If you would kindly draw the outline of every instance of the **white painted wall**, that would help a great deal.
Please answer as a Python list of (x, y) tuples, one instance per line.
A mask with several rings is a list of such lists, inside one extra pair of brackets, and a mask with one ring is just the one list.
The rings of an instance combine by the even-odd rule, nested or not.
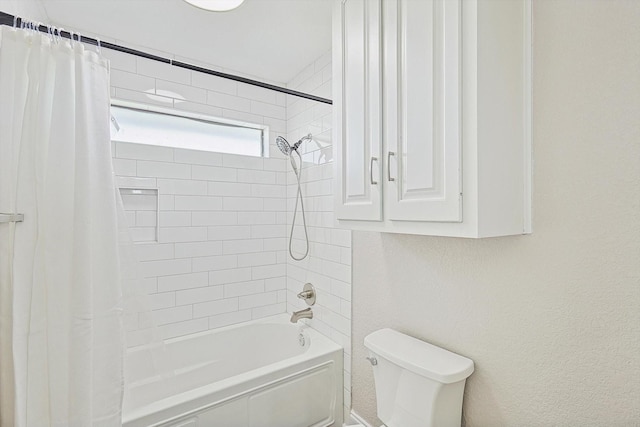
[(23, 18), (45, 23), (48, 21), (45, 10), (38, 0), (0, 0), (0, 11), (19, 16)]
[[(313, 308), (314, 318), (308, 324), (344, 347), (344, 403), (347, 416), (350, 407), (351, 301), (351, 231), (335, 228), (333, 187), (334, 183), (333, 149), (331, 137), (332, 123), (332, 106), (289, 96), (287, 100), (287, 137), (290, 143), (294, 143), (308, 133), (314, 134), (314, 141), (304, 143), (301, 147), (304, 165), (302, 183), (310, 245), (309, 257), (302, 261), (296, 261), (287, 255), (287, 308), (289, 312), (306, 308), (307, 304), (296, 297), (306, 282), (313, 283), (317, 292), (317, 301)], [(308, 66), (286, 86), (290, 88), (331, 99), (331, 52), (327, 52)], [(291, 226), (297, 186), (291, 166), (287, 163), (287, 237)], [(304, 235), (300, 210), (297, 217), (293, 243), (294, 253), (299, 257), (304, 251)]]
[(353, 232), (353, 408), (376, 426), (374, 382), (362, 342), (367, 333), (389, 326), (472, 358), (477, 367), (467, 384), (463, 409), (465, 426), (635, 426), (640, 424), (640, 24), (640, 2), (633, 0), (595, 1), (533, 1), (534, 23), (534, 234), (529, 236), (474, 240)]

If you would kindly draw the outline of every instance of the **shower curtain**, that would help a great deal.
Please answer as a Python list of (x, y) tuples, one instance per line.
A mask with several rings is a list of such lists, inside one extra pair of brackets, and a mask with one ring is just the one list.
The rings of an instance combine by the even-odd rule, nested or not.
[(24, 222), (0, 224), (0, 423), (2, 427), (44, 426), (121, 426), (123, 375), (122, 285), (120, 273), (118, 234), (118, 202), (112, 169), (109, 121), (109, 71), (107, 61), (79, 44), (27, 30), (1, 27), (0, 34), (0, 212), (24, 213)]

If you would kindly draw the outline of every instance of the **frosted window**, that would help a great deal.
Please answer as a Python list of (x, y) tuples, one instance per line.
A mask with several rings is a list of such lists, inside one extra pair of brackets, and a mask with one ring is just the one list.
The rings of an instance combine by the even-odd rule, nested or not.
[(112, 141), (133, 143), (227, 153), (254, 156), (263, 156), (263, 130), (258, 128), (245, 127), (183, 117), (148, 111), (112, 106), (111, 111), (119, 129), (115, 125), (111, 125), (111, 135)]

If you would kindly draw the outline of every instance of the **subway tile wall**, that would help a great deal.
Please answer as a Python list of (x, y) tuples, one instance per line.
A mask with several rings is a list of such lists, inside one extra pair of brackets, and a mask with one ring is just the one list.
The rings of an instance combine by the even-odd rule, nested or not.
[[(122, 187), (160, 188), (160, 241), (136, 245), (142, 263), (146, 286), (151, 295), (153, 312), (164, 337), (180, 336), (306, 307), (296, 296), (306, 282), (312, 282), (319, 293), (313, 319), (307, 323), (344, 347), (344, 404), (346, 416), (350, 407), (351, 327), (351, 231), (336, 228), (333, 210), (333, 150), (331, 138), (331, 106), (278, 93), (110, 51), (104, 51), (112, 62), (111, 91), (112, 98), (269, 126), (269, 157), (265, 159), (123, 143), (114, 143), (114, 168)], [(315, 138), (301, 147), (303, 158), (302, 186), (310, 241), (310, 256), (301, 263), (288, 257), (288, 241), (296, 195), (295, 177), (288, 162), (275, 146), (275, 136), (285, 134), (292, 143), (311, 132)], [(331, 98), (331, 53), (327, 52), (286, 85), (290, 88)], [(294, 231), (294, 253), (300, 255), (304, 245), (304, 231), (298, 224)], [(128, 328), (135, 330), (135, 319), (129, 321)], [(157, 52), (162, 56), (174, 57), (164, 52)]]
[[(275, 137), (286, 132), (286, 95), (106, 50), (102, 53), (111, 60), (111, 93), (113, 99), (128, 101), (269, 126), (269, 158), (259, 158), (118, 142), (113, 144), (113, 160), (119, 186), (133, 188), (157, 188), (159, 192), (159, 231), (156, 242), (137, 243), (135, 248), (139, 258), (145, 287), (149, 293), (152, 313), (163, 337), (176, 337), (280, 313), (286, 312), (286, 162), (274, 144)], [(128, 195), (124, 200), (129, 222), (136, 235), (135, 240), (155, 240), (156, 219), (154, 201)], [(129, 346), (139, 344), (142, 335), (136, 333), (139, 319), (130, 316), (127, 320)]]
[[(223, 154), (202, 156), (198, 163), (208, 161), (209, 165), (193, 164), (189, 158), (193, 154), (181, 149), (168, 149), (171, 155), (161, 161), (141, 160), (155, 157), (158, 149), (166, 152), (168, 148), (117, 142), (114, 146), (114, 164), (125, 163), (131, 165), (127, 173), (118, 175), (118, 184), (124, 187), (159, 188), (159, 233), (157, 242), (135, 244), (146, 288), (150, 294), (154, 317), (164, 338), (174, 337), (284, 312), (286, 308), (286, 255), (284, 251), (286, 239), (286, 190), (284, 172), (264, 171), (264, 164), (282, 161), (278, 159), (261, 159)], [(129, 220), (148, 222), (134, 225), (156, 225), (154, 216), (140, 216), (144, 211)], [(270, 173), (274, 178), (272, 184), (265, 184), (255, 171)], [(203, 168), (214, 168), (205, 174), (199, 173)], [(136, 322), (129, 322), (129, 329), (136, 329)], [(129, 345), (136, 345), (135, 338)]]
[[(314, 141), (304, 143), (301, 147), (303, 170), (301, 179), (310, 245), (309, 255), (304, 261), (296, 261), (287, 256), (287, 301), (288, 311), (304, 309), (307, 305), (296, 297), (306, 282), (311, 282), (317, 290), (317, 302), (313, 308), (314, 318), (308, 324), (344, 347), (344, 399), (345, 419), (348, 419), (351, 403), (350, 392), (351, 348), (351, 231), (336, 228), (334, 212), (333, 179), (332, 108), (328, 105), (294, 97), (287, 96), (287, 134), (292, 143), (311, 132)], [(311, 93), (330, 99), (332, 95), (331, 88), (332, 66), (330, 51), (307, 67), (288, 84), (289, 88)], [(291, 228), (297, 190), (297, 182), (291, 166), (287, 164), (287, 230)], [(298, 206), (293, 246), (294, 253), (298, 258), (304, 253), (305, 244), (301, 213)]]

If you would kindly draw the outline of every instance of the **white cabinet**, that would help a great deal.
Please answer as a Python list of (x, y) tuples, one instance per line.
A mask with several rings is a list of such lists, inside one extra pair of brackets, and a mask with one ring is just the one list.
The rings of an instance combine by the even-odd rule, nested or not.
[(335, 177), (342, 191), (340, 192), (341, 200), (336, 207), (337, 214), (343, 219), (382, 220), (381, 161), (382, 150), (381, 83), (381, 0), (351, 0), (344, 2), (336, 1), (334, 17), (333, 55), (340, 57), (340, 67), (334, 69), (334, 73), (340, 73), (335, 83), (341, 85), (340, 90), (334, 91), (334, 105), (341, 105), (336, 111), (338, 115), (334, 122), (334, 130), (341, 140), (350, 142), (342, 145), (335, 153), (336, 162), (350, 166)]
[(384, 2), (384, 61), (386, 122), (385, 137), (387, 162), (388, 218), (392, 220), (435, 221), (461, 221), (460, 120), (460, 0), (431, 1), (389, 0)]
[(336, 173), (335, 191), (337, 219), (341, 227), (389, 232), (462, 237), (485, 237), (531, 233), (531, 209), (530, 70), (531, 66), (530, 31), (530, 4), (528, 0), (334, 0), (334, 138)]

